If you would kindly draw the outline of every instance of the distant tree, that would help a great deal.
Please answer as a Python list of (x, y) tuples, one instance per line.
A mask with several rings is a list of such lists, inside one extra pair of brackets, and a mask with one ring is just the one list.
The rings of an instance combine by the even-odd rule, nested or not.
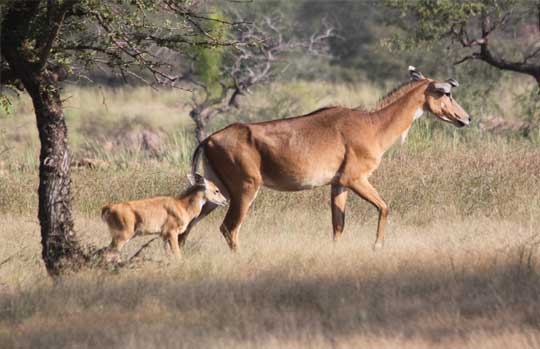
[(413, 51), (389, 54), (381, 44), (381, 38), (389, 35), (394, 29), (385, 22), (393, 10), (385, 7), (381, 1), (373, 0), (351, 1), (322, 1), (300, 0), (293, 3), (301, 3), (295, 13), (293, 20), (295, 24), (295, 33), (299, 36), (302, 32), (318, 30), (322, 18), (334, 25), (336, 34), (329, 40), (330, 66), (325, 64), (313, 65), (312, 71), (298, 72), (308, 78), (353, 81), (362, 80), (367, 78), (376, 83), (384, 83), (389, 79), (393, 80), (402, 74), (404, 68), (412, 62), (422, 66), (424, 71), (431, 58)]
[[(234, 44), (206, 29), (204, 23), (217, 20), (204, 15), (205, 1), (177, 0), (100, 1), (96, 0), (5, 0), (0, 3), (0, 84), (26, 91), (32, 99), (41, 146), (39, 173), (39, 207), (38, 216), (41, 228), (42, 256), (47, 270), (51, 276), (59, 276), (66, 270), (75, 268), (87, 262), (88, 258), (78, 242), (74, 229), (71, 200), (70, 157), (68, 146), (68, 133), (64, 116), (61, 95), (61, 82), (70, 75), (81, 74), (91, 66), (102, 66), (127, 79), (131, 77), (147, 84), (174, 83), (182, 76), (173, 74), (172, 65), (156, 54), (156, 48), (185, 53), (195, 47), (209, 47)], [(0, 101), (4, 106), (7, 102), (7, 95), (3, 94)]]
[(390, 8), (398, 10), (401, 15), (401, 26), (404, 30), (405, 34), (396, 38), (395, 42), (404, 47), (416, 47), (442, 41), (456, 45), (464, 51), (463, 56), (454, 63), (458, 64), (475, 60), (484, 62), (495, 68), (528, 75), (534, 78), (540, 89), (540, 0), (493, 0), (471, 1), (437, 0), (420, 0), (416, 1), (400, 0), (386, 0), (385, 2)]
[[(232, 108), (239, 108), (239, 97), (247, 93), (255, 86), (264, 84), (274, 80), (280, 73), (279, 67), (283, 68), (285, 57), (300, 50), (302, 55), (322, 55), (328, 53), (328, 42), (335, 34), (334, 28), (330, 24), (325, 22), (322, 28), (308, 36), (303, 38), (286, 35), (289, 31), (282, 14), (276, 14), (272, 16), (266, 15), (256, 18), (254, 23), (245, 23), (239, 26), (229, 33), (229, 41), (235, 42), (234, 46), (226, 47), (202, 47), (194, 52), (190, 71), (184, 74), (184, 79), (192, 84), (194, 91), (190, 116), (196, 124), (195, 133), (198, 142), (202, 141), (207, 136), (207, 126), (211, 120)], [(213, 23), (214, 28), (220, 25)]]

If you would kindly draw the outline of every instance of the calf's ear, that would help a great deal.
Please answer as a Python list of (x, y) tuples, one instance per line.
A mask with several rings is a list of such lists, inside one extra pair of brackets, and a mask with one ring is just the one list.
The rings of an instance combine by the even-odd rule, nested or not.
[(189, 174), (187, 174), (187, 176), (188, 180), (191, 186), (195, 185), (196, 181), (195, 175)]
[(206, 179), (202, 176), (196, 173), (194, 174), (188, 174), (187, 176), (189, 181), (192, 186), (196, 185), (200, 185), (206, 187), (207, 183)]

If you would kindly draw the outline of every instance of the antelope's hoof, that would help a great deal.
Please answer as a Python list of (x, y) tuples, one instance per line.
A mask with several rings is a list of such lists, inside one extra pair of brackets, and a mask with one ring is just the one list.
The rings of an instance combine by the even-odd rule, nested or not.
[(384, 241), (376, 241), (373, 246), (373, 251), (378, 251), (383, 249), (384, 245)]

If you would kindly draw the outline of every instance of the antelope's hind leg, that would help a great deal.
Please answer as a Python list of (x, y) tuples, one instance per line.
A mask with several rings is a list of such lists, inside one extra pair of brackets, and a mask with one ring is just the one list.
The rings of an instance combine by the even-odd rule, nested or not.
[(172, 248), (170, 242), (170, 240), (166, 239), (163, 237), (162, 236), (163, 248), (164, 252), (166, 256), (169, 256), (171, 252)]
[(345, 219), (345, 209), (346, 201), (348, 196), (348, 192), (346, 188), (340, 185), (336, 184), (331, 184), (331, 211), (332, 215), (333, 235), (333, 240), (336, 241), (340, 238), (342, 234), (344, 229)]
[(244, 185), (242, 193), (236, 194), (231, 194), (230, 202), (228, 210), (224, 220), (220, 228), (221, 232), (225, 238), (229, 246), (232, 251), (237, 251), (238, 247), (238, 233), (241, 225), (259, 189), (260, 185), (249, 184), (251, 185)]
[(126, 229), (122, 230), (111, 230), (110, 232), (112, 240), (109, 246), (105, 252), (105, 261), (108, 263), (117, 263), (121, 261), (121, 250), (129, 241), (133, 234), (132, 232), (130, 235), (129, 230)]
[(114, 210), (108, 214), (107, 223), (111, 237), (111, 243), (107, 249), (105, 258), (107, 262), (112, 262), (116, 263), (121, 261), (120, 255), (122, 248), (135, 236), (136, 222), (136, 217), (129, 211), (120, 213), (116, 210)]

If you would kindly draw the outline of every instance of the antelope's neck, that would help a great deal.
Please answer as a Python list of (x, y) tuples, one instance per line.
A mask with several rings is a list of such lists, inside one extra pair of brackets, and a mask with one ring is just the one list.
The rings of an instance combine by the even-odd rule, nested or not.
[(415, 120), (421, 116), (424, 112), (425, 99), (423, 89), (420, 88), (413, 91), (380, 111), (382, 113), (378, 127), (377, 134), (379, 138), (379, 143), (382, 151), (385, 152), (400, 138), (404, 141), (410, 128)]
[(180, 199), (182, 205), (190, 221), (191, 220), (199, 216), (203, 206), (206, 202), (204, 195), (200, 192), (194, 192), (187, 196)]

